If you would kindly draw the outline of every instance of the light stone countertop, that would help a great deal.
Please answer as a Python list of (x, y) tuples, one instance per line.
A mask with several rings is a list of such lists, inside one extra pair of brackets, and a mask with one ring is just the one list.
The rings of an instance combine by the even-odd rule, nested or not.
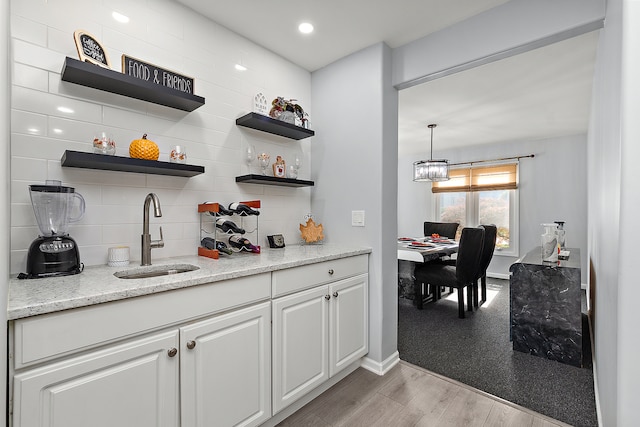
[(79, 274), (60, 277), (22, 280), (12, 277), (9, 284), (8, 320), (11, 320), (134, 297), (268, 272), (347, 257), (370, 253), (372, 248), (333, 244), (320, 245), (294, 245), (279, 249), (263, 248), (261, 254), (240, 253), (229, 256), (222, 254), (218, 260), (195, 256), (153, 259), (151, 268), (172, 264), (191, 264), (197, 266), (198, 270), (178, 274), (140, 279), (121, 279), (114, 276), (115, 272), (132, 269), (143, 269), (138, 262), (133, 262), (127, 267), (91, 266), (86, 268)]

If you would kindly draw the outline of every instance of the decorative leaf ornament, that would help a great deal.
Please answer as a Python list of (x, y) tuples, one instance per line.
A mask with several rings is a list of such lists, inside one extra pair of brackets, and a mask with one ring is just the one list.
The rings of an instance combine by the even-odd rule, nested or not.
[(299, 228), (301, 232), (302, 237), (307, 243), (311, 243), (323, 240), (324, 239), (323, 230), (323, 224), (316, 225), (312, 218), (309, 218), (306, 223), (306, 225), (300, 224)]

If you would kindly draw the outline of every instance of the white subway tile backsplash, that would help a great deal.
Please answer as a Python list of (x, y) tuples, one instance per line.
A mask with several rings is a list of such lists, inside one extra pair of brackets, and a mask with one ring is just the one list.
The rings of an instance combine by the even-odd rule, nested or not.
[(15, 62), (41, 69), (59, 73), (62, 67), (64, 56), (57, 52), (52, 51), (44, 47), (13, 38), (12, 46), (13, 56)]
[(43, 24), (21, 16), (14, 16), (11, 21), (11, 33), (13, 38), (44, 47), (47, 45), (47, 26)]
[(56, 28), (48, 27), (47, 32), (47, 48), (55, 52), (58, 52), (66, 56), (76, 59), (78, 59), (74, 36), (72, 32), (64, 31)]
[(71, 149), (84, 151), (84, 144), (77, 143), (70, 141), (53, 138), (32, 134), (27, 134), (13, 133), (11, 143), (12, 151), (12, 156), (23, 157), (36, 157), (41, 159), (54, 160), (59, 160), (66, 149)]
[(99, 244), (101, 243), (102, 233), (102, 227), (99, 225), (82, 225), (75, 223), (69, 224), (69, 235), (73, 237), (76, 242), (79, 246), (89, 246)]
[(11, 166), (12, 180), (20, 180), (31, 181), (35, 183), (44, 182), (47, 178), (47, 161), (42, 159), (16, 157), (12, 157)]
[(12, 93), (12, 108), (19, 110), (29, 111), (49, 115), (83, 121), (98, 123), (101, 121), (102, 111), (102, 106), (89, 102), (82, 101), (38, 91), (17, 86), (14, 86)]
[[(252, 110), (253, 95), (261, 91), (270, 100), (278, 96), (295, 98), (306, 108), (310, 97), (310, 74), (171, 0), (148, 0), (144, 2), (87, 0), (82, 3), (82, 14), (75, 1), (13, 0), (11, 24), (13, 50), (12, 123), (12, 205), (11, 268), (13, 273), (25, 271), (27, 247), (38, 233), (28, 194), (28, 185), (57, 178), (84, 196), (87, 205), (84, 217), (68, 230), (78, 243), (82, 262), (88, 265), (106, 264), (109, 246), (130, 245), (132, 264), (139, 263), (144, 197), (151, 192), (157, 193), (164, 216), (150, 220), (152, 236), (159, 238), (158, 227), (163, 226), (165, 248), (154, 250), (153, 259), (196, 254), (201, 236), (197, 204), (207, 201), (225, 203), (240, 200), (262, 200), (259, 235), (248, 236), (258, 244), (266, 245), (266, 234), (284, 233), (288, 244), (299, 242), (298, 227), (310, 207), (310, 190), (235, 183), (235, 176), (251, 172), (260, 173), (257, 163), (251, 170), (244, 161), (244, 149), (248, 143), (272, 156), (281, 155), (288, 161), (298, 149), (303, 152), (307, 177), (310, 173), (309, 142), (291, 140), (235, 126), (235, 119)], [(77, 58), (72, 32), (82, 28), (93, 34), (107, 50), (114, 70), (120, 71), (120, 57), (122, 53), (194, 78), (196, 95), (206, 97), (205, 105), (190, 113), (62, 81), (60, 75), (65, 56)], [(206, 173), (190, 178), (64, 167), (59, 162), (65, 150), (92, 152), (91, 140), (101, 130), (112, 134), (117, 144), (117, 155), (127, 157), (129, 143), (145, 134), (160, 147), (160, 161), (166, 161), (172, 145), (186, 146), (189, 164), (204, 165)], [(109, 16), (114, 9), (128, 16), (132, 20), (126, 25), (117, 23)], [(239, 60), (250, 69), (240, 74), (232, 66)], [(63, 105), (74, 110), (74, 114), (59, 112), (56, 107)]]
[(46, 115), (31, 113), (26, 111), (12, 110), (11, 113), (11, 132), (29, 135), (42, 136), (46, 135), (47, 131), (47, 117)]
[(48, 91), (49, 77), (49, 72), (45, 70), (14, 62), (13, 66), (12, 75), (13, 84), (45, 92)]
[[(27, 226), (30, 227), (37, 226), (37, 224), (32, 206), (30, 203), (26, 204), (27, 203), (21, 204), (15, 203), (11, 205), (11, 219), (13, 227), (23, 227)], [(25, 186), (21, 188), (18, 191), (27, 193), (27, 187)], [(27, 198), (28, 201), (28, 195)]]

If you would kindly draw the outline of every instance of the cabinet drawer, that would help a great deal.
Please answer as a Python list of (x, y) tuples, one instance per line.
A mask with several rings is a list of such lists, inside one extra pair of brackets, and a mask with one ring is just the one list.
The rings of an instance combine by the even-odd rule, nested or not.
[(344, 258), (277, 271), (272, 273), (272, 298), (309, 288), (322, 284), (331, 282), (360, 274), (367, 273), (368, 269), (368, 255), (360, 255), (351, 257)]
[(255, 275), (186, 288), (140, 297), (22, 319), (13, 322), (14, 331), (14, 368), (18, 369), (80, 350), (91, 348), (106, 343), (192, 319), (242, 306), (254, 302), (266, 300), (270, 297), (270, 273)]

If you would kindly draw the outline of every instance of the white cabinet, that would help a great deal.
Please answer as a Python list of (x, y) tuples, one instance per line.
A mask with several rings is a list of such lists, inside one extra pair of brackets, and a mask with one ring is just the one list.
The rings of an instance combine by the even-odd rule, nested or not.
[[(277, 413), (363, 356), (368, 353), (368, 274), (362, 274), (315, 287), (274, 299), (272, 303), (273, 336), (273, 414)], [(306, 288), (310, 280), (317, 280), (317, 275), (300, 280), (300, 288)], [(335, 274), (335, 269), (321, 263), (319, 270), (332, 270), (331, 275)], [(298, 274), (292, 269), (284, 273), (293, 277)], [(291, 284), (286, 289), (296, 288)]]
[(328, 294), (328, 286), (323, 286), (274, 300), (272, 308), (273, 312), (273, 412), (276, 413), (319, 385), (329, 378), (328, 353), (329, 349), (328, 338), (328, 324), (329, 302), (325, 299)]
[(200, 426), (257, 426), (271, 417), (270, 404), (270, 302), (217, 316), (176, 329), (27, 371), (14, 377), (14, 426), (28, 427), (121, 426), (151, 427)]
[(111, 302), (18, 319), (9, 323), (9, 424), (14, 427), (105, 427), (110, 426), (162, 427), (257, 426), (269, 421), (272, 415), (287, 416), (282, 410), (307, 393), (311, 396), (346, 374), (368, 350), (368, 258), (366, 254), (315, 263)]
[(14, 427), (134, 426), (138, 427), (257, 426), (271, 417), (271, 330), (270, 273), (257, 275), (121, 301), (19, 320), (11, 323), (12, 353), (10, 369), (13, 380), (13, 414), (10, 418)]
[(337, 282), (329, 286), (329, 293), (331, 297), (329, 321), (329, 334), (330, 338), (329, 349), (329, 377), (333, 376), (352, 363), (368, 353), (368, 274)]
[(17, 374), (14, 379), (13, 408), (13, 426), (64, 427), (106, 427), (134, 425), (138, 427), (172, 427), (177, 425), (179, 415), (178, 380), (178, 360), (176, 356), (178, 344), (177, 330), (140, 339)]
[(206, 427), (213, 426), (256, 426), (270, 418), (271, 362), (270, 354), (271, 342), (271, 308), (268, 302), (243, 310), (239, 310), (180, 328), (181, 355), (180, 360), (181, 372), (180, 383), (182, 407), (182, 426)]

